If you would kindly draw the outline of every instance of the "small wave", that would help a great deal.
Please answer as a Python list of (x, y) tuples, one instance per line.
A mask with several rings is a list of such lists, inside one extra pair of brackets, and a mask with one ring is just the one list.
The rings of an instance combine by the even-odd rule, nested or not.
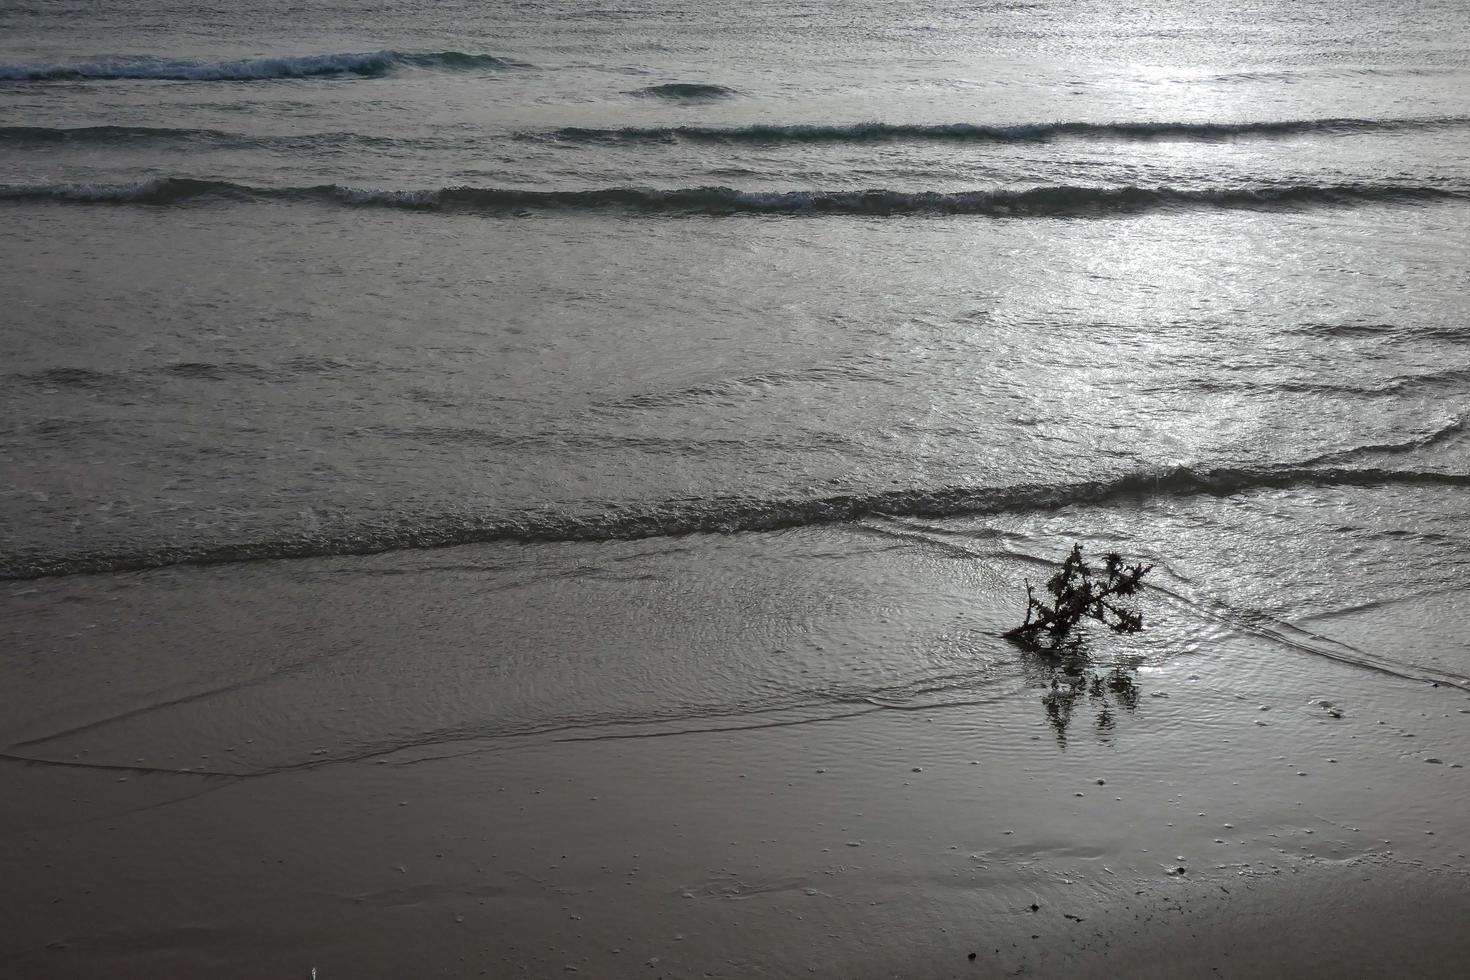
[[(126, 429), (122, 424), (98, 419), (67, 417), (42, 417), (0, 425), (0, 434), (10, 439), (22, 433), (29, 437), (38, 438), (49, 442), (65, 444), (114, 439)], [(4, 568), (4, 562), (0, 560), (0, 569)]]
[(738, 95), (737, 91), (728, 87), (711, 83), (668, 83), (645, 87), (630, 93), (638, 96), (656, 98), (680, 102), (699, 102), (723, 99)]
[(1305, 81), (1322, 80), (1342, 80), (1411, 77), (1426, 77), (1464, 74), (1466, 69), (1461, 67), (1421, 66), (1335, 66), (1323, 68), (1258, 70), (1223, 73), (1208, 77), (1208, 81), (1235, 83), (1248, 83), (1263, 82), (1292, 84)]
[(433, 445), (470, 446), (510, 451), (542, 450), (546, 449), (625, 454), (630, 451), (676, 452), (685, 456), (716, 450), (726, 454), (761, 447), (789, 450), (798, 439), (811, 448), (833, 449), (850, 451), (853, 447), (850, 441), (829, 433), (803, 433), (798, 436), (755, 436), (693, 439), (640, 435), (556, 432), (517, 433), (471, 427), (429, 426), (393, 427), (383, 426), (369, 429), (374, 436), (410, 442), (417, 446)]
[(288, 381), (297, 376), (344, 373), (363, 369), (326, 357), (298, 356), (276, 364), (258, 364), (236, 361), (219, 362), (199, 361), (177, 362), (125, 371), (110, 371), (71, 366), (61, 366), (3, 376), (18, 382), (40, 388), (68, 388), (97, 390), (114, 389), (131, 389), (154, 384), (158, 378), (192, 381), (230, 381), (240, 379), (271, 381)]
[(781, 144), (889, 142), (1038, 143), (1067, 138), (1101, 140), (1212, 140), (1353, 134), (1470, 127), (1470, 117), (1445, 117), (1390, 119), (1333, 118), (1251, 122), (1060, 122), (995, 126), (962, 123), (944, 124), (893, 124), (874, 122), (845, 125), (757, 125), (734, 127), (683, 126), (604, 129), (577, 127), (519, 134), (524, 139), (582, 143), (664, 143), (680, 141), (715, 144)]
[(64, 128), (36, 126), (0, 126), (0, 143), (47, 144), (92, 143), (112, 145), (145, 142), (231, 142), (246, 138), (215, 130), (160, 127), (142, 127), (104, 125), (98, 126)]
[[(1465, 432), (1470, 419), (1470, 412), (1450, 419), (1437, 428), (1399, 442), (1364, 445), (1319, 455), (1306, 461), (1304, 465), (1337, 464), (1379, 455), (1399, 455), (1417, 452), (1454, 439)], [(1466, 372), (1455, 372), (1459, 377), (1464, 377)]]
[(55, 367), (35, 372), (12, 375), (15, 379), (37, 387), (48, 388), (100, 389), (127, 386), (132, 380), (119, 373), (76, 367)]
[(208, 197), (242, 199), (254, 196), (250, 187), (225, 181), (198, 180), (187, 178), (163, 178), (129, 183), (82, 183), (31, 185), (0, 185), (0, 201), (49, 201), (61, 203), (96, 204), (175, 204)]
[(284, 362), (283, 369), (293, 374), (337, 374), (364, 370), (360, 366), (323, 355), (298, 355)]
[(0, 126), (0, 145), (36, 146), (59, 145), (81, 145), (111, 147), (135, 145), (176, 144), (191, 148), (199, 145), (239, 148), (266, 148), (278, 150), (316, 150), (324, 148), (355, 147), (374, 149), (412, 144), (419, 147), (426, 141), (346, 132), (330, 132), (294, 135), (257, 135), (202, 128), (184, 128), (108, 125), (80, 127)]
[(1436, 340), (1454, 343), (1465, 343), (1470, 342), (1470, 325), (1465, 326), (1448, 326), (1432, 328), (1420, 331), (1417, 336), (1421, 339)]
[(1306, 323), (1298, 327), (1291, 328), (1286, 332), (1314, 337), (1337, 338), (1383, 338), (1385, 342), (1420, 344), (1426, 341), (1440, 341), (1453, 343), (1470, 341), (1470, 327), (1453, 325), (1441, 326), (1411, 326), (1382, 323), (1326, 323)]
[(640, 393), (598, 403), (599, 407), (613, 409), (638, 409), (680, 407), (709, 400), (740, 400), (788, 385), (819, 386), (835, 386), (855, 382), (894, 384), (891, 378), (849, 367), (820, 366), (800, 370), (721, 379), (701, 384), (675, 389)]
[(1196, 494), (1228, 495), (1249, 490), (1306, 486), (1374, 487), (1399, 485), (1470, 487), (1470, 474), (1407, 470), (1298, 466), (1196, 470), (1184, 467), (1099, 481), (995, 487), (956, 486), (802, 498), (768, 499), (733, 497), (631, 504), (590, 512), (540, 509), (481, 516), (462, 515), (417, 518), (396, 523), (366, 523), (329, 532), (253, 542), (163, 547), (146, 551), (0, 558), (0, 579), (9, 580), (154, 569), (170, 566), (359, 555), (490, 542), (563, 542), (625, 540), (704, 533), (758, 532), (849, 521), (870, 516), (939, 518), (969, 514), (1048, 510), (1074, 505)]
[(1342, 337), (1373, 337), (1390, 336), (1399, 332), (1401, 328), (1393, 324), (1383, 323), (1351, 322), (1320, 322), (1304, 324), (1288, 329), (1287, 332), (1309, 336)]
[(1401, 395), (1408, 392), (1447, 387), (1462, 388), (1470, 379), (1470, 368), (1450, 368), (1445, 370), (1397, 375), (1384, 378), (1337, 381), (1286, 380), (1282, 381), (1239, 381), (1210, 376), (1195, 379), (1191, 386), (1199, 391), (1214, 392), (1347, 395), (1373, 397)]
[[(1189, 386), (1196, 390), (1209, 393), (1280, 394), (1287, 395), (1304, 394), (1364, 396), (1369, 397), (1385, 396), (1397, 393), (1404, 386), (1394, 381), (1376, 384), (1356, 384), (1349, 382), (1340, 383), (1293, 380), (1273, 382), (1265, 381), (1241, 381), (1212, 377), (1197, 378)], [(1167, 383), (1156, 388), (1150, 387), (1150, 391), (1165, 391), (1173, 388), (1173, 383)]]
[(0, 64), (0, 81), (132, 80), (243, 81), (341, 76), (371, 77), (385, 75), (402, 68), (411, 67), (433, 70), (466, 70), (528, 67), (524, 63), (488, 55), (452, 51), (421, 53), (412, 53), (384, 50), (376, 52), (308, 55), (291, 57), (266, 57), (226, 61), (173, 60), (150, 58), (134, 58), (92, 62), (38, 65)]
[(1450, 387), (1462, 390), (1470, 381), (1470, 368), (1447, 368), (1442, 370), (1396, 376), (1385, 385), (1385, 389), (1396, 393), (1427, 388), (1439, 388)]
[(1077, 217), (1140, 213), (1164, 209), (1230, 209), (1265, 210), (1393, 204), (1417, 204), (1470, 199), (1470, 191), (1435, 186), (1388, 184), (1281, 185), (1193, 190), (1159, 187), (1105, 187), (1049, 186), (1018, 190), (982, 190), (962, 192), (917, 192), (890, 190), (745, 191), (720, 186), (661, 189), (626, 187), (555, 191), (463, 187), (417, 190), (392, 190), (323, 185), (308, 187), (254, 187), (233, 182), (184, 178), (164, 178), (129, 184), (0, 185), (0, 201), (84, 204), (180, 205), (206, 201), (263, 202), (303, 201), (350, 206), (432, 211), (463, 211), (505, 215), (546, 212), (606, 212), (686, 216), (789, 215), (903, 216), (908, 215), (966, 215), (1000, 217)]
[(272, 372), (258, 365), (242, 362), (215, 363), (211, 362), (179, 362), (164, 366), (158, 370), (168, 376), (189, 380), (206, 380), (215, 381), (242, 378), (262, 379), (272, 377)]

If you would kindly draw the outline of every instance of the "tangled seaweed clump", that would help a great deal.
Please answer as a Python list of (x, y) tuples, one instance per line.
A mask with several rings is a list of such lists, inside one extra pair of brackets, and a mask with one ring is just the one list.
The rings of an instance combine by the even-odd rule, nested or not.
[(1052, 598), (1050, 604), (1038, 597), (1034, 586), (1028, 581), (1026, 585), (1028, 600), (1025, 623), (1003, 634), (1008, 638), (1030, 649), (1055, 650), (1084, 618), (1096, 619), (1117, 633), (1135, 633), (1143, 628), (1142, 614), (1121, 605), (1116, 600), (1138, 593), (1142, 579), (1154, 566), (1141, 564), (1127, 565), (1121, 555), (1115, 552), (1105, 555), (1105, 577), (1097, 576), (1084, 558), (1082, 545), (1076, 544), (1060, 570), (1047, 581), (1045, 588)]

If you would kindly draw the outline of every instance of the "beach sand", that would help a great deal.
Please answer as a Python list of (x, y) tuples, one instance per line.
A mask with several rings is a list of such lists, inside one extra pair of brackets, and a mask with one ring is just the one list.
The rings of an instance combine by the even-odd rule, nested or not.
[[(872, 551), (867, 586), (896, 598), (878, 611), (820, 581), (772, 583), (790, 602), (718, 601), (741, 592), (731, 571), (763, 552), (769, 577), (861, 535), (838, 528), (777, 535), (565, 547), (528, 575), (521, 546), (10, 583), (4, 612), (20, 638), (8, 654), (0, 785), (0, 961), (10, 977), (555, 977), (1428, 976), (1463, 976), (1470, 941), (1470, 697), (1461, 689), (1336, 662), (1248, 631), (1191, 625), (1200, 642), (1140, 665), (1132, 689), (1077, 699), (1064, 738), (1045, 707), (1042, 674), (992, 636), (1019, 608), (1014, 567)], [(807, 615), (860, 666), (864, 647), (907, 635), (970, 637), (992, 660), (944, 697), (768, 704), (759, 710), (558, 716), (567, 693), (512, 671), (518, 657), (547, 656), (563, 684), (627, 675), (656, 702), (661, 684), (695, 705), (691, 666), (654, 669), (667, 650), (791, 646), (793, 608), (825, 593), (832, 607)], [(1414, 636), (1395, 605), (1318, 623), (1319, 634), (1345, 644)], [(636, 557), (671, 573), (611, 583), (568, 571)], [(582, 651), (610, 672), (573, 671), (555, 652)], [(1447, 617), (1464, 606), (1458, 594), (1420, 600)], [(709, 594), (705, 617), (688, 599)]]

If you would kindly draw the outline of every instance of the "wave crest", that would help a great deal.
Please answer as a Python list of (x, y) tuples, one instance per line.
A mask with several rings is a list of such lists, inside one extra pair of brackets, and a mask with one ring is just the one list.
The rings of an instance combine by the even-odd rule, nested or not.
[(174, 566), (360, 555), (491, 542), (561, 542), (625, 540), (704, 533), (756, 532), (849, 521), (870, 516), (941, 518), (969, 514), (1044, 510), (1138, 498), (1208, 494), (1225, 495), (1257, 489), (1309, 486), (1371, 487), (1400, 485), (1470, 487), (1470, 474), (1409, 470), (1298, 466), (1197, 469), (1181, 467), (1097, 481), (993, 487), (955, 486), (782, 499), (735, 497), (615, 505), (599, 511), (576, 512), (547, 508), (481, 516), (459, 515), (405, 519), (399, 523), (374, 522), (316, 534), (250, 542), (164, 547), (143, 551), (8, 558), (0, 561), (0, 581), (143, 570)]
[(43, 65), (0, 64), (0, 81), (132, 80), (243, 81), (340, 76), (379, 77), (406, 66), (434, 70), (466, 70), (526, 67), (523, 63), (493, 56), (452, 51), (417, 53), (384, 50), (376, 52), (324, 54), (285, 57), (266, 57), (215, 62), (145, 58)]
[(872, 122), (844, 125), (756, 125), (733, 127), (679, 126), (605, 129), (576, 127), (520, 134), (523, 139), (584, 143), (662, 143), (679, 141), (714, 144), (779, 144), (888, 142), (1037, 143), (1067, 138), (1102, 140), (1218, 140), (1248, 138), (1281, 138), (1310, 135), (1338, 135), (1470, 127), (1470, 116), (1390, 119), (1332, 118), (1245, 122), (1060, 122), (1010, 125), (944, 124), (895, 124)]
[(258, 135), (205, 128), (98, 125), (75, 127), (19, 126), (0, 126), (0, 144), (22, 145), (91, 145), (107, 147), (158, 144), (200, 145), (252, 149), (261, 148), (285, 151), (317, 151), (323, 149), (359, 148), (368, 151), (412, 145), (420, 148), (426, 140), (349, 132), (325, 132), (305, 134)]
[(164, 178), (128, 184), (0, 185), (0, 201), (87, 204), (179, 205), (206, 201), (304, 201), (349, 206), (438, 211), (467, 211), (506, 215), (537, 212), (612, 212), (674, 216), (801, 215), (895, 216), (914, 215), (965, 215), (999, 217), (1080, 217), (1139, 213), (1164, 209), (1225, 209), (1266, 210), (1382, 204), (1418, 204), (1470, 199), (1470, 191), (1436, 186), (1399, 184), (1273, 185), (1195, 190), (1166, 187), (1087, 187), (1060, 185), (1017, 190), (1005, 189), (956, 192), (872, 190), (757, 191), (708, 186), (668, 189), (621, 187), (555, 191), (462, 187), (416, 190), (395, 190), (322, 185), (307, 187), (254, 187), (233, 182), (184, 178)]

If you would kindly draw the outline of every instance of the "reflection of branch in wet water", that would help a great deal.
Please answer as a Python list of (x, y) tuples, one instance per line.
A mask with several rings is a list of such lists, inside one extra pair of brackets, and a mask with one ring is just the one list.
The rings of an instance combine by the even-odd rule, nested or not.
[(1116, 667), (1107, 675), (1107, 688), (1124, 708), (1131, 711), (1137, 708), (1140, 695), (1134, 673), (1131, 669), (1127, 671), (1120, 667)]
[(1056, 651), (1034, 652), (1026, 659), (1026, 673), (1036, 686), (1046, 688), (1041, 700), (1048, 721), (1061, 746), (1065, 747), (1074, 712), (1084, 704), (1096, 708), (1094, 724), (1098, 738), (1105, 741), (1111, 737), (1116, 724), (1116, 708), (1132, 712), (1137, 708), (1140, 696), (1135, 667), (1127, 664), (1093, 662), (1082, 637), (1074, 637)]

